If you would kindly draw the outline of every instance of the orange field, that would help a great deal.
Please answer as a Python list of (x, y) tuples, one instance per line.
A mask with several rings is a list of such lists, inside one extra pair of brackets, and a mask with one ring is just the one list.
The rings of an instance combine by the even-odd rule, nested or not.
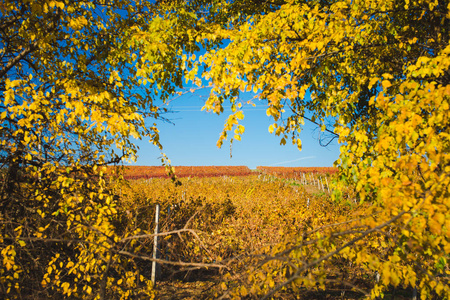
[[(247, 176), (255, 173), (255, 171), (253, 171), (246, 166), (175, 166), (174, 169), (177, 177), (206, 177), (229, 176)], [(320, 175), (331, 175), (337, 173), (337, 168), (331, 167), (278, 167), (258, 166), (256, 172), (260, 173), (285, 177), (290, 177), (299, 175), (303, 173), (310, 173)], [(138, 179), (161, 178), (169, 178), (168, 173), (165, 167), (161, 166), (122, 166), (123, 170), (124, 178), (130, 180)]]
[[(206, 177), (229, 176), (246, 176), (252, 174), (252, 172), (247, 166), (175, 166), (174, 169), (177, 177)], [(130, 180), (137, 179), (160, 178), (168, 178), (168, 173), (165, 167), (161, 166), (124, 166), (123, 169), (124, 178)]]

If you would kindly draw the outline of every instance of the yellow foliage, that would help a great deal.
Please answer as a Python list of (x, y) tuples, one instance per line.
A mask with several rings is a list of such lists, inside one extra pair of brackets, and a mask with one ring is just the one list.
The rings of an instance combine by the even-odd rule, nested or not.
[[(188, 44), (174, 37), (174, 20), (161, 23), (161, 15), (168, 7), (144, 1), (140, 3), (153, 11), (146, 16), (145, 27), (137, 16), (138, 9), (133, 1), (113, 1), (108, 4), (85, 2), (49, 1), (18, 1), (0, 4), (0, 23), (8, 25), (0, 33), (2, 41), (0, 71), (1, 101), (0, 105), (1, 165), (1, 204), (0, 247), (3, 262), (0, 266), (1, 298), (18, 298), (37, 293), (46, 298), (83, 297), (130, 298), (139, 293), (153, 297), (153, 290), (147, 278), (136, 280), (139, 284), (114, 286), (114, 276), (139, 276), (135, 267), (114, 250), (122, 235), (115, 226), (114, 221), (120, 209), (117, 205), (110, 177), (104, 175), (103, 166), (135, 159), (137, 148), (131, 138), (147, 138), (160, 149), (158, 130), (155, 126), (147, 126), (148, 118), (160, 118), (160, 103), (156, 103), (155, 94), (164, 103), (179, 87), (185, 71), (177, 67), (169, 73), (166, 69), (180, 63), (177, 58), (180, 49)], [(186, 14), (184, 19), (194, 25), (195, 18)], [(146, 80), (146, 93), (140, 84)], [(150, 54), (165, 53), (160, 56)]]
[[(437, 292), (438, 297), (449, 297), (450, 289), (445, 287), (437, 289), (431, 275), (449, 277), (436, 267), (439, 257), (448, 257), (449, 242), (448, 223), (450, 190), (449, 183), (450, 144), (448, 130), (450, 122), (450, 48), (447, 29), (450, 21), (447, 3), (431, 0), (415, 1), (352, 1), (342, 0), (331, 3), (316, 2), (300, 3), (289, 1), (259, 14), (254, 7), (251, 21), (244, 21), (229, 30), (227, 46), (206, 53), (203, 58), (208, 67), (205, 75), (211, 79), (215, 89), (211, 97), (224, 97), (225, 91), (241, 85), (252, 86), (258, 93), (257, 97), (267, 104), (266, 115), (274, 118), (277, 123), (269, 127), (269, 132), (279, 135), (283, 145), (289, 135), (296, 144), (302, 120), (307, 116), (313, 121), (332, 116), (335, 121), (335, 132), (342, 144), (339, 162), (340, 180), (335, 191), (335, 201), (347, 201), (340, 196), (348, 189), (354, 189), (355, 195), (351, 202), (364, 202), (370, 205), (364, 213), (365, 217), (351, 225), (355, 228), (363, 228), (361, 240), (367, 241), (374, 232), (386, 233), (382, 270), (375, 253), (367, 250), (374, 245), (351, 244), (353, 254), (346, 253), (346, 257), (357, 257), (358, 263), (380, 273), (382, 280), (371, 292), (373, 297), (382, 295), (390, 286), (396, 286), (404, 282), (412, 286), (419, 286), (423, 298)], [(318, 249), (308, 255), (320, 257)], [(287, 107), (292, 110), (291, 116), (282, 110)], [(306, 283), (305, 278), (298, 276), (298, 282)], [(365, 251), (370, 255), (364, 257), (358, 254)], [(404, 268), (411, 268), (407, 273), (401, 273)]]

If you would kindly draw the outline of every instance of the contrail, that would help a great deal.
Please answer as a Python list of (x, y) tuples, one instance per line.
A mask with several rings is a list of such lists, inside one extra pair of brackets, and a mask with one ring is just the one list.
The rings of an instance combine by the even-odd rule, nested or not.
[(304, 157), (293, 160), (281, 162), (269, 165), (269, 166), (273, 166), (278, 165), (290, 163), (302, 160), (311, 159), (316, 158), (316, 156), (307, 156), (309, 157)]

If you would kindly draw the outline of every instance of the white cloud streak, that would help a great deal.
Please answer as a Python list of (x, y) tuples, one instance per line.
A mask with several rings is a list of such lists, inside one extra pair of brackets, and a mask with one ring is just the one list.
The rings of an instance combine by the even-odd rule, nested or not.
[(298, 161), (312, 159), (316, 158), (316, 156), (307, 156), (309, 157), (304, 157), (293, 160), (280, 162), (274, 164), (268, 165), (270, 166), (274, 166), (279, 165), (286, 164)]

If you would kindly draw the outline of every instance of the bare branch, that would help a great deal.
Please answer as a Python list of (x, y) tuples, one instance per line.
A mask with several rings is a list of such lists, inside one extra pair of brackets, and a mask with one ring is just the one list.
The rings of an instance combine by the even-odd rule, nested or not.
[(205, 263), (184, 262), (180, 261), (172, 261), (161, 259), (155, 259), (149, 256), (138, 255), (127, 251), (120, 250), (118, 251), (113, 251), (113, 252), (131, 257), (149, 261), (154, 261), (161, 264), (164, 264), (180, 266), (194, 267), (205, 268), (220, 268), (220, 269), (224, 268), (228, 269), (228, 266), (220, 264), (212, 263), (211, 264)]
[[(205, 263), (186, 262), (178, 261), (170, 261), (162, 259), (155, 259), (149, 256), (141, 255), (126, 251), (122, 250), (115, 250), (111, 249), (111, 252), (131, 257), (145, 260), (150, 261), (154, 261), (158, 263), (165, 264), (190, 267), (197, 268), (228, 268), (228, 266), (222, 264), (212, 263), (211, 264)], [(37, 241), (47, 243), (65, 243), (69, 244), (74, 243), (87, 243), (92, 244), (98, 246), (102, 246), (102, 244), (99, 244), (80, 239), (65, 239), (51, 238), (47, 239), (39, 238), (31, 238), (23, 237), (19, 240), (28, 241)], [(151, 234), (147, 236), (152, 236)]]
[(340, 252), (344, 249), (353, 245), (357, 242), (361, 240), (369, 234), (378, 231), (384, 227), (389, 225), (397, 220), (405, 214), (411, 211), (402, 211), (397, 215), (386, 222), (375, 227), (367, 230), (358, 237), (348, 242), (342, 246), (331, 252), (326, 255), (319, 258), (297, 270), (297, 272), (290, 278), (286, 281), (280, 284), (275, 287), (267, 294), (261, 299), (263, 300), (268, 299), (273, 296), (275, 292), (291, 283), (296, 279), (301, 278), (300, 273), (330, 258)]
[(122, 239), (118, 242), (124, 242), (130, 240), (138, 239), (151, 238), (157, 236), (164, 236), (181, 233), (186, 232), (194, 233), (196, 232), (192, 229), (188, 229), (184, 228), (182, 229), (165, 232), (160, 233), (156, 234), (146, 234), (131, 236)]

